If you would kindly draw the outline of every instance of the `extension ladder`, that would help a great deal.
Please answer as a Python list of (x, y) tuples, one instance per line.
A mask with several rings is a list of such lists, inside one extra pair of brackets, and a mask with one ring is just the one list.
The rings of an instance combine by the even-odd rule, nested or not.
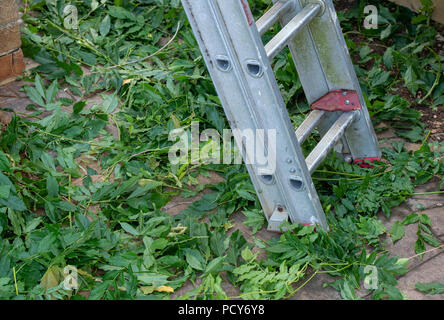
[[(236, 144), (241, 152), (268, 222), (268, 231), (281, 231), (281, 224), (285, 221), (307, 225), (318, 225), (328, 231), (328, 224), (311, 176), (314, 171), (332, 149), (346, 161), (368, 166), (368, 162), (380, 159), (381, 155), (376, 137), (334, 8), (331, 0), (273, 0), (274, 6), (255, 23), (247, 0), (181, 0), (232, 130), (257, 129), (266, 131), (261, 140), (266, 153), (276, 155), (275, 169), (271, 172), (268, 167), (248, 160), (250, 156), (242, 139), (235, 136)], [(295, 132), (278, 86), (270, 61), (288, 45), (305, 94), (312, 111)], [(316, 127), (323, 138), (305, 160), (300, 146), (311, 133)], [(264, 47), (261, 36), (279, 20), (283, 28)], [(270, 130), (274, 130), (278, 141), (273, 149), (267, 145)]]

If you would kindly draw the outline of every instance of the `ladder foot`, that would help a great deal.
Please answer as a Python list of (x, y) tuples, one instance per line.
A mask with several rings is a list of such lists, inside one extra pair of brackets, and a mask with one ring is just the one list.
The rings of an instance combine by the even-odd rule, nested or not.
[[(277, 232), (279, 233), (283, 231), (285, 232), (287, 228), (282, 228), (281, 225), (289, 220), (289, 215), (287, 211), (285, 210), (280, 209), (276, 209), (271, 216), (268, 222), (268, 231)], [(279, 208), (283, 208), (281, 207), (279, 206)]]

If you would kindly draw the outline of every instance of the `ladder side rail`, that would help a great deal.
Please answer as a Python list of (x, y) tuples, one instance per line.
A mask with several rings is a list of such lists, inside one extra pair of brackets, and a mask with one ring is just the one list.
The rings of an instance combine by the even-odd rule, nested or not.
[[(359, 97), (361, 108), (360, 117), (349, 127), (341, 140), (343, 146), (338, 155), (346, 157), (349, 152), (354, 159), (359, 158), (380, 157), (380, 152), (377, 141), (362, 94), (335, 11), (331, 0), (286, 0), (294, 2), (293, 9), (282, 15), (280, 22), (283, 27), (308, 4), (323, 2), (324, 11), (292, 39), (288, 45), (303, 88), (309, 104), (312, 104), (332, 91), (342, 89), (356, 92)], [(319, 123), (318, 128), (322, 137), (327, 133), (330, 127), (340, 116), (341, 112), (328, 112)]]
[[(260, 36), (254, 22), (246, 30), (251, 41), (247, 41), (245, 32), (239, 29), (240, 25), (232, 22), (235, 16), (243, 12), (239, 9), (244, 9), (248, 22), (251, 18), (251, 12), (245, 0), (216, 0), (222, 16), (225, 20), (225, 24), (238, 58), (244, 64), (245, 79), (255, 105), (255, 110), (260, 118), (265, 130), (276, 130), (276, 134), (279, 140), (276, 146), (276, 152), (277, 158), (275, 180), (285, 200), (285, 208), (288, 212), (292, 222), (307, 224), (318, 223), (322, 228), (327, 229), (327, 222), (321, 204), (310, 175), (301, 149), (298, 142), (284, 102)], [(254, 63), (258, 63), (263, 72), (256, 73), (257, 68), (249, 69)]]
[[(209, 1), (205, 0), (182, 0), (182, 4), (199, 46), (206, 65), (216, 89), (219, 98), (223, 107), (228, 121), (232, 130), (238, 130), (243, 131), (247, 129), (255, 128), (257, 119), (252, 111), (253, 106), (248, 101), (239, 83), (239, 79), (235, 72), (231, 72), (237, 59), (232, 59), (233, 54), (230, 50), (224, 43), (223, 37), (215, 21), (212, 5), (214, 6), (213, 0)], [(282, 202), (278, 189), (271, 186), (263, 189), (257, 193), (258, 197), (267, 219), (272, 215), (275, 207), (275, 202)], [(235, 140), (238, 148), (242, 155), (253, 184), (255, 187), (260, 185), (256, 171), (242, 145), (242, 141)]]
[[(262, 194), (266, 191), (277, 198), (272, 199), (276, 208), (286, 208), (293, 223), (318, 223), (324, 229), (328, 228), (325, 216), (295, 134), (264, 47), (248, 6), (245, 0), (182, 0), (187, 13), (200, 46), (225, 110), (231, 126), (235, 127), (239, 125), (240, 111), (243, 110), (243, 115), (249, 114), (254, 123), (248, 123), (253, 129), (276, 130), (278, 141), (276, 148), (276, 168), (273, 183), (269, 184), (258, 176), (260, 166), (252, 165), (249, 170), (253, 182), (260, 198), (269, 204), (271, 198)], [(217, 68), (217, 56), (225, 56), (233, 69), (223, 72)], [(212, 43), (220, 40), (224, 45), (224, 49), (220, 51), (216, 50)], [(206, 35), (208, 28), (214, 28), (212, 22), (217, 24), (217, 32), (213, 32), (210, 38)], [(204, 8), (212, 13), (205, 15)], [(233, 96), (232, 91), (240, 94)], [(249, 120), (241, 118), (245, 123)], [(266, 211), (270, 207), (263, 206)], [(266, 212), (268, 218), (271, 212)], [(243, 146), (238, 146), (241, 151)], [(273, 190), (277, 190), (276, 195)]]

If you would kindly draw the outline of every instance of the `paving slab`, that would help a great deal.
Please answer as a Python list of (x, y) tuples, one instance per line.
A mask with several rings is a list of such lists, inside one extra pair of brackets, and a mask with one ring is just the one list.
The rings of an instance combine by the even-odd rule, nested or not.
[(423, 283), (430, 283), (435, 282), (444, 283), (444, 252), (441, 252), (430, 259), (405, 275), (398, 280), (398, 288), (412, 300), (444, 300), (444, 293), (442, 294), (431, 295), (425, 294), (419, 291), (415, 287), (416, 283), (420, 282)]
[[(410, 258), (409, 264), (407, 269), (411, 270), (420, 264), (440, 254), (443, 250), (435, 248), (426, 244), (426, 250), (432, 250), (424, 254), (422, 258), (415, 253), (414, 245), (417, 240), (417, 232), (418, 228), (417, 224), (413, 224), (405, 226), (405, 234), (403, 238), (395, 243), (394, 244), (390, 236), (385, 238), (386, 249), (389, 250), (392, 255), (401, 258)], [(389, 219), (381, 214), (380, 217), (388, 232), (396, 221), (402, 221), (407, 216), (413, 212), (405, 202), (399, 207), (392, 209), (391, 215)]]
[[(323, 287), (324, 284), (335, 280), (336, 279), (326, 274), (317, 274), (301, 289), (288, 300), (337, 300), (341, 299), (340, 293), (331, 286)], [(307, 275), (306, 279), (302, 283), (308, 279), (309, 279), (310, 275)]]

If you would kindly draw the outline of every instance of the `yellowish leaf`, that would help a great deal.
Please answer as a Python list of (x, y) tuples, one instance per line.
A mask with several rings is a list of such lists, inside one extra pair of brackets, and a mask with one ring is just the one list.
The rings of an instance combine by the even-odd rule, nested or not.
[(51, 267), (47, 269), (41, 280), (41, 287), (47, 289), (49, 289), (58, 286), (60, 282), (61, 282), (63, 278), (61, 269), (57, 266), (51, 266)]
[(174, 293), (174, 289), (172, 287), (166, 286), (161, 286), (157, 288), (156, 287), (155, 291), (159, 292)]
[(155, 287), (153, 286), (143, 286), (139, 288), (142, 290), (141, 291), (146, 295), (153, 293), (154, 291), (161, 292), (170, 293), (174, 293), (174, 289), (172, 287), (166, 286)]
[(173, 121), (174, 125), (174, 126), (176, 129), (181, 127), (180, 122), (177, 117), (173, 114), (171, 114), (171, 117)]
[(141, 290), (145, 295), (150, 294), (154, 292), (155, 288), (154, 286), (144, 286), (140, 287)]

